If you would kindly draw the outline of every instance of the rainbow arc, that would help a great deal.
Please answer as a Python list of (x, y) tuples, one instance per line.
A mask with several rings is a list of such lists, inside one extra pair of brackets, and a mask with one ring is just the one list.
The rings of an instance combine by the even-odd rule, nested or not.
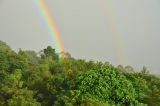
[(35, 5), (37, 10), (38, 10), (40, 14), (43, 19), (43, 20), (45, 23), (47, 27), (48, 32), (54, 41), (54, 46), (58, 53), (59, 52), (63, 52), (65, 51), (64, 46), (62, 42), (62, 40), (59, 32), (55, 22), (54, 19), (54, 18), (51, 14), (51, 13), (48, 8), (48, 7), (45, 2), (45, 0), (32, 0), (32, 1)]

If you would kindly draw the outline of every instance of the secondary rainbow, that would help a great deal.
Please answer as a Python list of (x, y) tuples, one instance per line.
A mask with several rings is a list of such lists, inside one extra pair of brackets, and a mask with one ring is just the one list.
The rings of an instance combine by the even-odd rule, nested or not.
[(49, 10), (47, 5), (44, 0), (32, 0), (33, 3), (41, 16), (41, 17), (43, 20), (46, 26), (46, 28), (49, 34), (52, 38), (54, 43), (54, 46), (58, 53), (59, 52), (65, 51), (61, 38), (61, 37), (55, 22), (53, 16), (52, 16), (50, 11)]
[(102, 10), (102, 12), (104, 16), (107, 20), (106, 21), (107, 25), (111, 26), (110, 27), (110, 30), (111, 32), (114, 45), (113, 45), (115, 49), (117, 57), (117, 60), (121, 63), (119, 64), (126, 65), (128, 64), (127, 57), (125, 53), (126, 53), (124, 49), (125, 46), (123, 40), (122, 42), (121, 34), (120, 30), (119, 25), (116, 18), (114, 9), (113, 5), (113, 1), (111, 0), (101, 0), (100, 2), (99, 0), (100, 6), (100, 7)]

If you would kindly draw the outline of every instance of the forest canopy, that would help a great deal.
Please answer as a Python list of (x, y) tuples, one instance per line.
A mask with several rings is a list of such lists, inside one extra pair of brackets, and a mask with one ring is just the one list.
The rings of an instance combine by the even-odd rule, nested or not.
[(46, 47), (38, 53), (34, 51), (20, 49), (17, 53), (9, 47), (4, 41), (0, 41), (0, 106), (160, 106), (160, 78), (152, 74), (151, 75), (145, 66), (141, 71), (137, 72), (130, 66), (124, 66), (120, 65), (118, 66), (114, 66), (108, 62), (91, 61), (87, 61), (83, 59), (76, 59), (72, 57), (69, 53), (61, 52), (63, 53), (56, 53), (55, 49), (50, 46)]

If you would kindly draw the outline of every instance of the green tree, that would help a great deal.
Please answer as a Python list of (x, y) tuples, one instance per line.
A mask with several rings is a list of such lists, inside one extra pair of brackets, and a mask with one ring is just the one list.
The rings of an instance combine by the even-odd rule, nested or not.
[(132, 82), (133, 87), (135, 88), (136, 94), (136, 98), (138, 101), (142, 101), (142, 99), (147, 95), (145, 94), (148, 89), (148, 86), (146, 80), (142, 78), (140, 74), (138, 73), (124, 73), (124, 74), (129, 81)]
[(112, 104), (123, 105), (127, 106), (131, 105), (135, 105), (138, 104), (138, 101), (136, 101), (136, 93), (134, 88), (131, 82), (127, 80), (125, 76), (118, 71), (117, 70), (116, 68), (112, 67), (107, 67), (109, 68), (95, 70), (91, 70), (80, 75), (76, 81), (77, 81), (76, 86), (77, 84), (77, 96), (79, 100), (92, 99), (101, 101), (105, 103), (107, 101)]
[(37, 100), (33, 98), (33, 92), (30, 90), (25, 89), (21, 89), (16, 92), (14, 94), (11, 99), (7, 100), (8, 106), (40, 106), (42, 105), (38, 102), (37, 101)]
[(58, 60), (59, 58), (57, 53), (56, 55), (55, 49), (54, 49), (50, 46), (49, 46), (45, 49), (44, 49), (42, 54), (41, 55), (42, 58), (52, 58), (54, 60)]
[(12, 51), (10, 47), (4, 42), (0, 40), (0, 51), (7, 52)]
[(0, 51), (0, 71), (4, 71), (8, 70), (9, 66), (8, 58), (5, 52)]

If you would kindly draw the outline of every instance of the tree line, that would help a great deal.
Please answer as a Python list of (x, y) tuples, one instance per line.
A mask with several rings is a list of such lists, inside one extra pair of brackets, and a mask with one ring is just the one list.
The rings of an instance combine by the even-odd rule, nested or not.
[(160, 106), (160, 79), (159, 77), (149, 73), (149, 71), (144, 66), (141, 71), (137, 72), (130, 66), (125, 67), (121, 65), (117, 66), (114, 66), (108, 62), (91, 61), (87, 61), (83, 59), (76, 59), (72, 57), (69, 53), (61, 52), (63, 53), (56, 53), (55, 49), (49, 46), (37, 53), (33, 51), (20, 49), (17, 53), (9, 47), (4, 41), (0, 41), (0, 106)]

